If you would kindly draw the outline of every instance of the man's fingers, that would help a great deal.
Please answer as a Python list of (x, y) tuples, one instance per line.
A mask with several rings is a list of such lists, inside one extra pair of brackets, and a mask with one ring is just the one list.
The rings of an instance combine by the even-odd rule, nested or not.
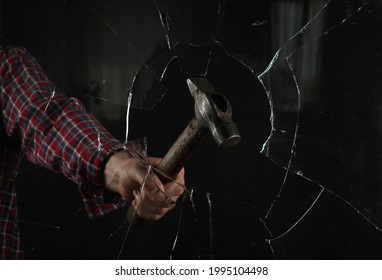
[(185, 185), (185, 170), (183, 167), (176, 176), (174, 180), (175, 181), (182, 185)]
[(184, 187), (179, 185), (176, 183), (167, 183), (164, 188), (165, 190), (164, 192), (167, 196), (172, 197), (177, 197), (181, 195), (184, 191)]
[(161, 184), (157, 182), (158, 186), (161, 186), (160, 190), (174, 201), (176, 201), (180, 195), (184, 192), (185, 188), (184, 181), (184, 169), (182, 169), (179, 173), (177, 177), (172, 181), (164, 184), (158, 185)]
[(158, 166), (162, 159), (163, 158), (151, 157), (149, 159), (150, 164), (155, 167)]
[[(132, 204), (140, 217), (150, 220), (157, 220), (164, 216), (170, 210), (175, 207), (175, 202), (184, 191), (184, 169), (182, 168), (175, 178), (175, 182), (163, 183), (156, 174), (152, 173), (147, 176), (147, 172), (142, 165), (141, 173), (138, 175), (141, 180), (143, 176), (146, 177), (146, 182), (142, 189), (133, 192), (135, 198)], [(153, 166), (157, 166), (162, 159), (150, 157), (150, 164)]]
[(151, 196), (145, 191), (139, 191), (137, 190), (133, 192), (135, 198), (132, 204), (137, 214), (141, 217), (150, 220), (158, 220), (175, 206), (174, 202), (169, 204), (168, 200), (164, 194), (161, 194), (161, 198), (157, 197), (160, 200), (152, 200)]

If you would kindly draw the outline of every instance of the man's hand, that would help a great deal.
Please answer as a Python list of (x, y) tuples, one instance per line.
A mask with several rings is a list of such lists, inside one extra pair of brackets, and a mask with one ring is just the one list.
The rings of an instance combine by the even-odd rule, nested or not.
[[(150, 220), (158, 220), (174, 207), (176, 201), (183, 192), (184, 188), (184, 169), (181, 170), (174, 180), (175, 182), (171, 182), (163, 184), (157, 176), (151, 172), (147, 177), (148, 168), (142, 164), (141, 160), (133, 157), (125, 151), (121, 151), (111, 156), (107, 162), (104, 169), (105, 187), (112, 191), (119, 193), (123, 198), (132, 203), (133, 206), (140, 217)], [(161, 159), (150, 157), (150, 164), (154, 166), (158, 165)], [(141, 187), (145, 180), (144, 188)]]

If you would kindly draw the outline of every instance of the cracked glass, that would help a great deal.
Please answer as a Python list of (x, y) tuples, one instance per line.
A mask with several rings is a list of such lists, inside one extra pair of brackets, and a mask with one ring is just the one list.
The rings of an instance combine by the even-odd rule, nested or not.
[[(186, 191), (169, 214), (157, 222), (136, 222), (127, 218), (128, 206), (95, 220), (89, 220), (84, 210), (76, 185), (60, 176), (23, 161), (17, 180), (18, 202), (22, 241), (27, 259), (374, 259), (380, 258), (382, 212), (380, 160), (382, 156), (380, 120), (380, 69), (382, 34), (381, 23), (382, 1), (351, 0), (341, 1), (224, 0), (202, 1), (147, 0), (143, 1), (1, 0), (0, 5), (1, 42), (25, 46), (37, 59), (57, 88), (68, 96), (75, 97), (117, 138), (130, 144), (137, 157), (162, 156), (194, 116), (194, 102), (186, 83), (188, 78), (207, 78), (218, 92), (226, 96), (232, 106), (233, 118), (239, 129), (242, 140), (237, 146), (222, 150), (217, 147), (209, 134), (205, 136), (186, 165)], [(55, 96), (54, 90), (47, 99), (46, 110)], [(102, 138), (98, 137), (98, 147), (102, 150)], [(153, 169), (148, 164), (148, 176)]]

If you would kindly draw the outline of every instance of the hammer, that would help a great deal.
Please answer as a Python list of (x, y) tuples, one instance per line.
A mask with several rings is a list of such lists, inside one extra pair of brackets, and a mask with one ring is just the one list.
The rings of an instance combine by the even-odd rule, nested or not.
[[(237, 144), (241, 138), (237, 126), (232, 120), (232, 108), (227, 98), (223, 95), (216, 92), (212, 84), (206, 78), (193, 78), (187, 80), (188, 87), (195, 101), (195, 116), (166, 153), (157, 167), (158, 170), (170, 177), (175, 177), (189, 158), (203, 136), (207, 131), (211, 132), (212, 136), (219, 148), (228, 148)], [(132, 221), (134, 212), (133, 207), (130, 207), (127, 216), (128, 221)]]

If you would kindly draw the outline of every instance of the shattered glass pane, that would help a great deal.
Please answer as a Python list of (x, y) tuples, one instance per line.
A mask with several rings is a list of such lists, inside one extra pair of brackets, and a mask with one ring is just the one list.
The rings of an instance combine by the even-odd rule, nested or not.
[[(328, 17), (331, 21), (326, 30), (314, 38), (304, 35), (311, 32), (309, 23), (292, 41), (303, 42), (290, 49), (291, 41), (286, 44), (286, 50), (280, 49), (281, 57), (277, 55), (267, 71), (260, 77), (272, 101), (273, 109), (273, 128), (270, 137), (264, 147), (263, 152), (277, 163), (317, 183), (352, 207), (379, 231), (381, 220), (381, 201), (378, 197), (380, 192), (380, 180), (378, 164), (381, 156), (378, 140), (381, 136), (377, 126), (372, 124), (379, 121), (378, 90), (381, 86), (378, 78), (379, 72), (374, 63), (378, 63), (380, 52), (377, 46), (381, 36), (379, 17), (382, 5), (377, 1), (370, 1), (362, 5), (350, 7), (345, 17), (341, 18)], [(334, 1), (329, 3), (315, 19), (316, 23), (322, 13), (331, 14), (336, 5)], [(359, 52), (366, 47), (368, 52)], [(284, 99), (289, 94), (289, 102)], [(289, 107), (283, 107), (288, 103)]]
[[(147, 143), (139, 145), (149, 156), (163, 156), (177, 137), (195, 115), (194, 102), (186, 83), (187, 78), (206, 77), (218, 92), (225, 95), (232, 105), (233, 118), (240, 131), (242, 140), (235, 148), (219, 150), (209, 135), (205, 137), (186, 165), (186, 191), (174, 210), (157, 222), (146, 222), (136, 227), (126, 216), (128, 206), (97, 220), (89, 220), (85, 212), (76, 186), (68, 180), (24, 161), (17, 179), (19, 213), (24, 248), (28, 259), (278, 259), (380, 259), (382, 211), (380, 165), (381, 158), (380, 101), (381, 27), (382, 1), (352, 0), (341, 1), (303, 0), (216, 0), (212, 1), (138, 0), (130, 1), (108, 0), (32, 0), (0, 0), (0, 26), (1, 42), (25, 46), (35, 56), (56, 86), (67, 95), (79, 98), (88, 110), (121, 142), (147, 137)], [(55, 96), (54, 91), (47, 101), (46, 110)], [(102, 150), (102, 137), (96, 140)]]

